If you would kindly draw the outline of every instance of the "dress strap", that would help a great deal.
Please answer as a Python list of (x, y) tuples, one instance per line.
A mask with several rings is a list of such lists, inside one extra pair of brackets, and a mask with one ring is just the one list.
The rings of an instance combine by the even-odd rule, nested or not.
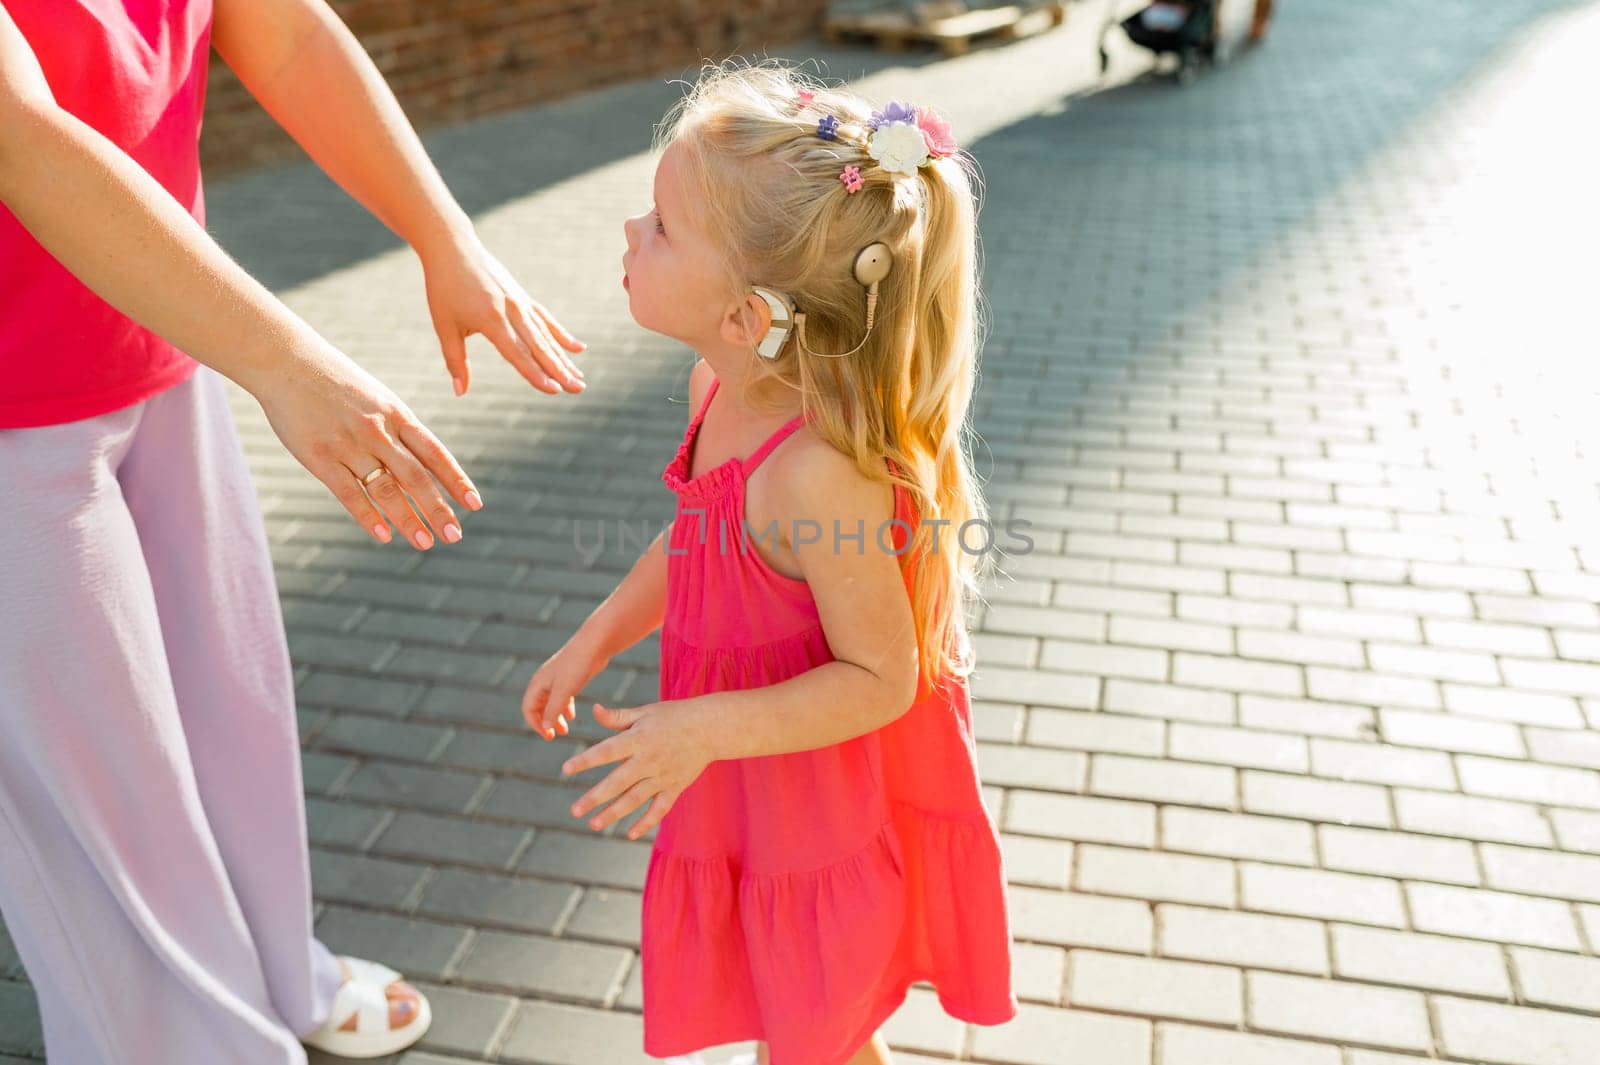
[(804, 424), (805, 414), (798, 415), (772, 434), (743, 464), (743, 472), (747, 478), (774, 449)]
[(712, 398), (716, 393), (720, 384), (720, 380), (714, 376), (708, 388), (699, 410), (696, 414), (693, 423), (696, 427), (703, 420), (709, 408)]

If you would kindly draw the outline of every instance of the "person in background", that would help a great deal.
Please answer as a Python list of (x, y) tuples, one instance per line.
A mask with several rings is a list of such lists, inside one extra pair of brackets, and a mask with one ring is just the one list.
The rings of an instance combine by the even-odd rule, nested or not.
[(415, 1043), (432, 1019), (427, 1001), (387, 966), (332, 954), (314, 935), (293, 680), (261, 515), (226, 402), (224, 376), (251, 393), (285, 446), (380, 544), (398, 535), (417, 551), (462, 539), (453, 502), (475, 511), (484, 501), (448, 450), (391, 391), (326, 341), (234, 263), (206, 234), (197, 144), (211, 47), (322, 168), (417, 251), (425, 275), (428, 306), (457, 395), (469, 387), (465, 337), (482, 333), (533, 386), (548, 394), (581, 391), (584, 377), (569, 357), (583, 346), (526, 294), (478, 240), (371, 61), (321, 0), (0, 0), (0, 497), (5, 499), (0, 586), (0, 908), (36, 993), (51, 1065), (301, 1065), (307, 1045), (358, 1058), (385, 1055)]

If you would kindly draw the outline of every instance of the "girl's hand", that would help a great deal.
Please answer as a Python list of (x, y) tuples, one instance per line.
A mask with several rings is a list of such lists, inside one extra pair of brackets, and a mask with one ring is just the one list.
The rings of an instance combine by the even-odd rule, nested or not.
[[(261, 406), (272, 429), (294, 457), (332, 492), (360, 526), (381, 543), (389, 543), (391, 521), (407, 542), (424, 551), (434, 545), (434, 531), (451, 544), (462, 537), (457, 518), (435, 484), (435, 478), (455, 500), (472, 511), (483, 507), (482, 499), (453, 456), (393, 392), (347, 357), (332, 349), (307, 353), (273, 366), (268, 374), (248, 380), (248, 387)], [(386, 471), (364, 485), (361, 478), (380, 469)]]
[(576, 636), (543, 663), (530, 679), (522, 701), (522, 713), (526, 723), (548, 741), (555, 739), (557, 727), (561, 735), (568, 734), (568, 721), (576, 719), (575, 697), (584, 687), (604, 670), (609, 663), (609, 658), (592, 645)]
[(620, 732), (566, 761), (562, 774), (569, 776), (613, 761), (622, 763), (584, 795), (572, 808), (574, 817), (582, 817), (590, 810), (611, 801), (611, 805), (589, 822), (592, 829), (601, 830), (648, 802), (649, 811), (630, 828), (627, 838), (636, 839), (660, 824), (679, 796), (711, 764), (710, 743), (688, 701), (667, 701), (630, 709), (612, 709), (596, 704), (594, 710), (598, 723)]
[(583, 373), (564, 351), (581, 352), (587, 346), (570, 334), (542, 305), (535, 301), (472, 233), (423, 254), (422, 259), (429, 310), (457, 396), (465, 393), (471, 381), (465, 341), (472, 334), (483, 334), (530, 384), (548, 394), (583, 391)]

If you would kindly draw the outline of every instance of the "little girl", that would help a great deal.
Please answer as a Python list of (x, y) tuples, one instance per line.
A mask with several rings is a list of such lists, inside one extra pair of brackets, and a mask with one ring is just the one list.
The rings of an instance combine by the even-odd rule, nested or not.
[(917, 981), (931, 981), (949, 1015), (995, 1026), (1015, 1016), (1004, 873), (996, 829), (981, 800), (966, 676), (972, 666), (963, 613), (976, 584), (985, 513), (968, 461), (966, 424), (977, 359), (976, 229), (970, 165), (936, 112), (895, 103), (878, 112), (854, 97), (771, 66), (712, 68), (668, 118), (651, 211), (627, 221), (624, 278), (634, 319), (700, 353), (690, 379), (692, 420), (662, 479), (679, 497), (676, 517), (613, 593), (530, 681), (522, 713), (547, 741), (567, 732), (576, 694), (620, 651), (660, 628), (660, 703), (625, 710), (595, 706), (596, 720), (619, 733), (567, 761), (567, 773), (620, 762), (572, 808), (599, 830), (646, 806), (627, 835), (635, 839), (659, 824), (643, 891), (642, 944), (645, 1052), (695, 1062), (702, 1047), (758, 1039), (761, 1065), (881, 1065), (892, 1060), (879, 1029)]

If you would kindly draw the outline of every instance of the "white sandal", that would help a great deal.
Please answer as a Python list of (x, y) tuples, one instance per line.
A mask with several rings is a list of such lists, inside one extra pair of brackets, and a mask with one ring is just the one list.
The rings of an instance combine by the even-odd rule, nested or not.
[[(386, 993), (387, 987), (402, 978), (401, 974), (381, 964), (347, 956), (339, 956), (350, 976), (339, 987), (324, 1025), (301, 1040), (304, 1045), (342, 1057), (364, 1059), (390, 1055), (413, 1045), (425, 1034), (431, 1023), (431, 1010), (427, 998), (418, 991), (417, 1011), (408, 1023), (399, 1027), (390, 1027), (391, 1005)], [(353, 1016), (357, 1018), (354, 1030), (339, 1030)]]

